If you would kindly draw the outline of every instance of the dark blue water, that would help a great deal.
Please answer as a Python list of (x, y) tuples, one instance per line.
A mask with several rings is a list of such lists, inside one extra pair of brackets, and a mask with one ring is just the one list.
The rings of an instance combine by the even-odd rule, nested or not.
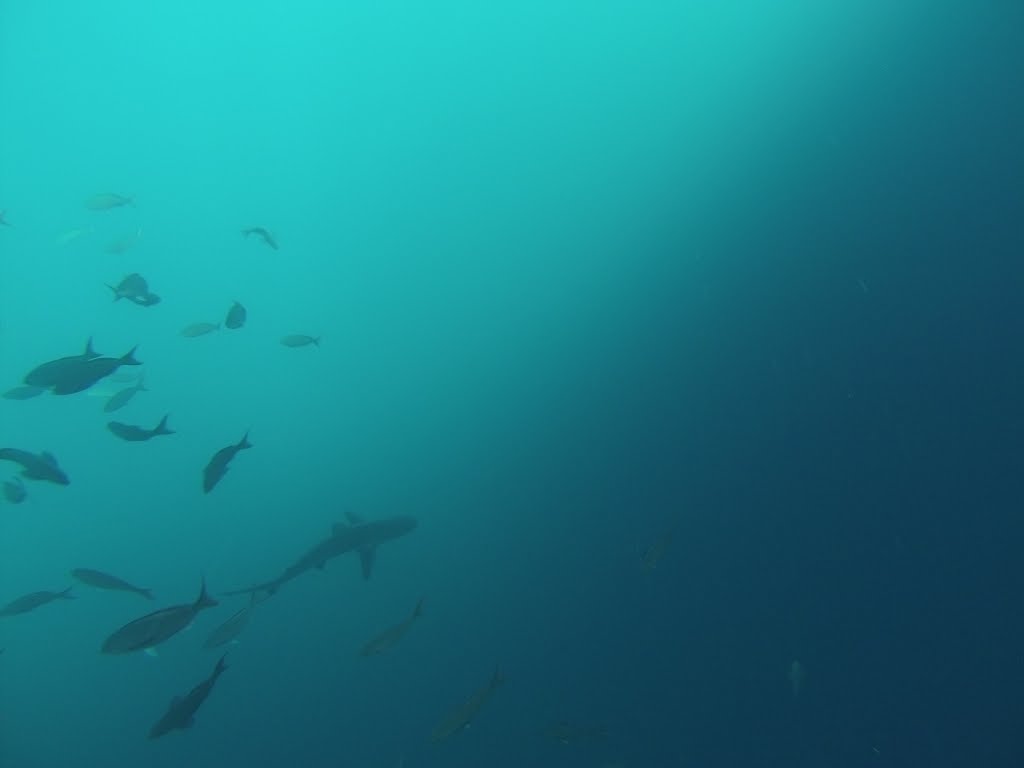
[[(34, 591), (73, 588), (75, 597), (0, 622), (0, 766), (630, 766), (929, 766), (1020, 766), (1024, 630), (1021, 608), (1024, 225), (1024, 6), (1010, 2), (817, 3), (806, 0), (652, 3), (143, 3), (0, 3), (0, 207), (0, 387), (8, 390), (38, 363), (79, 352), (88, 336), (109, 356), (137, 347), (148, 389), (111, 417), (102, 404), (125, 383), (105, 381), (80, 394), (0, 401), (0, 446), (53, 453), (72, 481), (65, 487), (26, 479), (26, 502), (0, 505), (0, 605)], [(379, 548), (372, 578), (363, 581), (355, 552), (303, 574), (256, 608), (193, 727), (153, 741), (145, 737), (171, 701), (204, 680), (221, 654), (202, 643), (248, 599), (222, 593), (275, 577), (349, 512), (372, 521), (413, 514), (418, 529)], [(195, 599), (203, 576), (221, 604), (150, 654), (101, 655), (103, 638), (145, 612)], [(466, 728), (435, 744), (430, 732), (499, 670), (506, 680)], [(155, 602), (74, 583), (73, 567), (100, 568), (156, 591)], [(393, 649), (370, 659), (358, 655), (366, 640), (407, 616), (422, 595), (425, 613)], [(152, 308), (114, 301), (104, 285), (139, 271), (163, 300)], [(247, 431), (252, 442), (211, 494), (201, 492), (202, 467)], [(151, 427), (166, 413), (176, 435), (125, 443), (104, 428), (110, 419)], [(245, 328), (185, 339), (185, 325), (220, 321), (236, 299), (249, 309)], [(131, 196), (135, 205), (93, 212), (83, 202), (100, 191)], [(320, 337), (320, 347), (286, 348), (278, 340), (295, 332)], [(670, 531), (672, 537), (653, 570), (640, 555)], [(239, 233), (251, 225), (273, 231), (279, 250)], [(566, 745), (548, 732), (562, 720), (580, 730)], [(0, 461), (3, 481), (21, 467)]]

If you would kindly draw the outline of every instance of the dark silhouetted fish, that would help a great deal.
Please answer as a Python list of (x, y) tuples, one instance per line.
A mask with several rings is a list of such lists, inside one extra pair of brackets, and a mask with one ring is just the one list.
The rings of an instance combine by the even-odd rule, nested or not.
[(2, 398), (10, 400), (27, 400), (38, 396), (46, 392), (46, 388), (42, 387), (27, 385), (23, 385), (8, 390), (3, 393)]
[(24, 377), (23, 382), (27, 385), (47, 389), (53, 387), (64, 373), (68, 370), (73, 369), (82, 362), (91, 360), (101, 356), (93, 349), (91, 337), (89, 337), (83, 354), (64, 357), (43, 363), (32, 370)]
[(227, 314), (224, 324), (227, 329), (239, 329), (243, 327), (247, 318), (247, 312), (244, 306), (237, 301), (234, 301)]
[(278, 247), (276, 239), (269, 231), (262, 227), (250, 227), (242, 229), (243, 236), (247, 238), (251, 235), (256, 235), (262, 239), (264, 243), (276, 251)]
[(142, 364), (134, 356), (137, 347), (133, 347), (130, 351), (120, 358), (99, 357), (70, 364), (62, 369), (53, 386), (53, 393), (57, 395), (67, 395), (77, 393), (88, 389), (101, 380), (113, 373), (121, 366)]
[(3, 482), (3, 493), (5, 498), (9, 503), (16, 504), (21, 504), (27, 499), (27, 490), (20, 478), (14, 478)]
[(39, 454), (34, 454), (28, 451), (12, 448), (2, 448), (0, 452), (0, 459), (16, 463), (22, 466), (22, 476), (28, 479), (51, 482), (60, 485), (68, 485), (70, 480), (59, 466), (55, 456), (45, 451)]
[(420, 598), (411, 614), (405, 619), (399, 623), (387, 628), (369, 641), (363, 646), (360, 653), (364, 656), (376, 655), (388, 650), (398, 643), (422, 614), (423, 598)]
[(149, 295), (148, 282), (138, 273), (131, 273), (123, 278), (116, 286), (108, 284), (106, 285), (113, 293), (115, 302), (121, 299), (136, 299), (143, 298)]
[(410, 516), (398, 516), (377, 521), (365, 522), (349, 514), (350, 524), (340, 523), (334, 525), (331, 535), (314, 546), (275, 579), (245, 588), (223, 593), (229, 595), (262, 592), (273, 593), (284, 584), (312, 569), (323, 569), (328, 561), (349, 552), (358, 552), (364, 579), (368, 579), (372, 573), (377, 547), (381, 544), (404, 536), (417, 527), (417, 520)]
[(237, 612), (211, 632), (204, 644), (204, 648), (212, 649), (233, 641), (238, 637), (248, 624), (253, 610), (258, 603), (257, 593), (252, 592), (249, 605)]
[(294, 348), (309, 346), (311, 345), (319, 347), (320, 341), (320, 337), (314, 337), (309, 335), (299, 334), (291, 334), (281, 338), (280, 343), (284, 346)]
[(214, 323), (202, 322), (189, 325), (182, 329), (180, 335), (190, 339), (208, 334), (220, 329), (220, 325)]
[(11, 616), (27, 613), (56, 600), (75, 599), (70, 593), (71, 587), (60, 592), (41, 591), (28, 594), (13, 600), (0, 610), (0, 616)]
[(104, 412), (111, 413), (120, 409), (127, 405), (134, 397), (139, 392), (149, 391), (144, 385), (144, 378), (140, 377), (134, 385), (122, 389), (110, 397), (104, 405)]
[(199, 708), (211, 693), (220, 675), (228, 668), (225, 663), (226, 655), (219, 660), (210, 676), (200, 684), (196, 686), (184, 697), (174, 697), (164, 715), (154, 724), (149, 733), (149, 739), (157, 739), (173, 730), (190, 728), (194, 723), (194, 717)]
[(203, 471), (203, 487), (204, 493), (209, 493), (220, 481), (228, 471), (230, 463), (239, 451), (251, 448), (252, 444), (248, 440), (248, 433), (246, 433), (239, 443), (221, 449), (215, 453)]
[(107, 192), (93, 195), (85, 201), (85, 207), (94, 211), (103, 211), (134, 204), (132, 199), (115, 193)]
[(122, 591), (137, 594), (150, 600), (155, 599), (151, 590), (135, 586), (117, 577), (101, 571), (85, 568), (77, 568), (71, 571), (72, 576), (83, 583), (96, 588), (113, 591)]
[(128, 623), (116, 631), (104, 641), (101, 651), (107, 654), (125, 654), (152, 648), (166, 641), (187, 627), (203, 609), (216, 606), (218, 602), (208, 595), (204, 579), (200, 594), (193, 603), (177, 605), (159, 610)]
[(145, 429), (138, 426), (121, 423), (122, 422), (112, 421), (107, 424), (108, 430), (118, 437), (125, 441), (134, 442), (147, 441), (157, 436), (175, 434), (175, 432), (167, 427), (168, 416), (165, 415), (154, 429)]
[(478, 690), (463, 704), (451, 711), (439, 724), (433, 731), (430, 737), (430, 741), (435, 743), (441, 741), (466, 728), (492, 696), (499, 686), (504, 682), (504, 677), (498, 669), (494, 673), (488, 684)]

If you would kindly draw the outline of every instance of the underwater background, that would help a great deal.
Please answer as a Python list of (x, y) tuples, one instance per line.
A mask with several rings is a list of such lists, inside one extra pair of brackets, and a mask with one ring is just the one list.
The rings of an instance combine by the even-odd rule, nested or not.
[[(1024, 5), (1018, 2), (691, 1), (169, 2), (0, 0), (0, 256), (0, 390), (16, 388), (33, 367), (84, 349), (119, 357), (136, 345), (148, 388), (113, 416), (103, 403), (127, 384), (108, 379), (77, 395), (0, 399), (0, 447), (54, 453), (70, 485), (24, 480), (24, 502), (0, 501), (0, 606), (31, 592), (72, 588), (73, 597), (0, 622), (0, 766), (359, 766), (616, 766), (1020, 766), (1024, 678), (1022, 459), (1024, 360)], [(371, 521), (412, 514), (417, 530), (381, 545), (369, 580), (352, 553), (302, 575), (256, 606), (194, 726), (152, 741), (145, 737), (173, 700), (206, 679), (224, 649), (204, 650), (204, 638), (248, 601), (222, 593), (275, 577), (350, 513)], [(151, 653), (101, 655), (103, 638), (143, 613), (196, 599), (203, 578), (219, 604)], [(433, 744), (431, 731), (498, 671), (505, 680), (465, 728)], [(71, 569), (98, 568), (155, 591), (154, 602), (74, 582)], [(423, 598), (423, 614), (392, 649), (365, 659), (359, 649)], [(247, 433), (252, 444), (210, 494), (200, 486), (204, 465)], [(108, 287), (137, 272), (163, 300), (152, 307), (112, 299)], [(112, 418), (149, 428), (167, 414), (175, 435), (125, 443), (104, 427)], [(190, 323), (220, 323), (235, 300), (249, 311), (244, 328), (185, 338)], [(85, 203), (109, 192), (133, 202), (94, 211)], [(256, 225), (274, 233), (277, 249), (240, 231)], [(316, 336), (320, 345), (282, 346), (286, 334)], [(20, 466), (0, 461), (0, 481), (14, 481)]]

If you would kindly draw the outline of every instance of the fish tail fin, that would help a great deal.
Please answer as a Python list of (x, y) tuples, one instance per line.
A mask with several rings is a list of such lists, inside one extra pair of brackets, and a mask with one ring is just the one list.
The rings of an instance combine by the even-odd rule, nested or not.
[(166, 414), (161, 420), (154, 430), (154, 435), (168, 435), (175, 434), (175, 431), (168, 428), (167, 423), (170, 414)]
[(247, 430), (240, 442), (237, 445), (238, 450), (247, 449), (253, 447), (252, 443), (248, 439), (249, 431)]
[(143, 371), (140, 375), (136, 384), (136, 391), (147, 392), (151, 391), (145, 385), (145, 374)]
[(216, 665), (213, 673), (214, 677), (219, 676), (221, 673), (229, 668), (226, 664), (226, 658), (228, 654), (226, 652), (218, 661)]
[(319, 348), (320, 344), (321, 337), (317, 336), (319, 337), (314, 337), (312, 340), (313, 345)]
[(194, 605), (199, 609), (217, 606), (219, 602), (210, 596), (207, 590), (205, 579), (203, 576), (201, 584), (201, 592)]
[(116, 287), (109, 284), (105, 284), (113, 293), (113, 301), (115, 302), (119, 301), (122, 297), (119, 293)]
[(140, 361), (137, 360), (134, 355), (137, 350), (137, 345), (119, 359), (120, 365), (141, 365)]

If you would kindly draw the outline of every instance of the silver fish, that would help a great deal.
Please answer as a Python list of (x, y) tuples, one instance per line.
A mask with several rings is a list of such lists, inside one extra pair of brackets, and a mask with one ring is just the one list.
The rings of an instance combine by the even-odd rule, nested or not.
[(220, 675), (228, 668), (225, 663), (226, 654), (217, 663), (213, 671), (208, 678), (194, 688), (184, 697), (174, 696), (165, 714), (154, 724), (149, 733), (149, 739), (157, 739), (173, 730), (190, 728), (194, 723), (194, 716), (200, 707), (212, 691)]
[(15, 400), (27, 400), (39, 396), (47, 390), (43, 387), (27, 385), (23, 385), (5, 391), (2, 396), (4, 399)]
[(71, 587), (59, 592), (41, 591), (28, 594), (13, 600), (0, 610), (0, 616), (12, 616), (27, 613), (53, 601), (68, 599), (76, 599), (70, 593)]
[(303, 334), (290, 334), (281, 338), (280, 342), (283, 346), (295, 348), (311, 345), (319, 347), (320, 341), (320, 337), (315, 337)]
[(102, 645), (101, 652), (108, 654), (125, 654), (152, 648), (166, 641), (187, 627), (202, 610), (218, 605), (218, 601), (209, 596), (204, 580), (198, 597), (193, 603), (176, 605), (148, 614), (124, 625), (107, 638)]
[(72, 577), (90, 586), (100, 589), (115, 591), (122, 591), (137, 594), (150, 600), (155, 599), (151, 590), (133, 585), (113, 575), (97, 570), (85, 568), (77, 568), (71, 571)]
[(216, 324), (207, 322), (202, 322), (189, 325), (182, 329), (180, 334), (187, 338), (193, 338), (202, 336), (214, 332), (220, 328), (220, 324)]
[(85, 202), (85, 207), (90, 210), (97, 211), (103, 211), (134, 204), (133, 199), (111, 192), (98, 193), (88, 198)]
[(422, 614), (423, 598), (420, 598), (411, 614), (404, 620), (385, 629), (365, 644), (360, 651), (361, 656), (370, 656), (385, 652), (398, 643), (411, 628), (416, 621)]
[(490, 681), (484, 686), (472, 694), (468, 700), (445, 716), (431, 734), (430, 741), (434, 743), (441, 741), (466, 728), (492, 696), (497, 689), (505, 680), (500, 670), (495, 670)]
[(144, 378), (140, 377), (135, 385), (128, 387), (122, 389), (109, 398), (105, 404), (103, 410), (107, 413), (114, 412), (122, 408), (130, 402), (138, 392), (150, 391), (144, 385)]

